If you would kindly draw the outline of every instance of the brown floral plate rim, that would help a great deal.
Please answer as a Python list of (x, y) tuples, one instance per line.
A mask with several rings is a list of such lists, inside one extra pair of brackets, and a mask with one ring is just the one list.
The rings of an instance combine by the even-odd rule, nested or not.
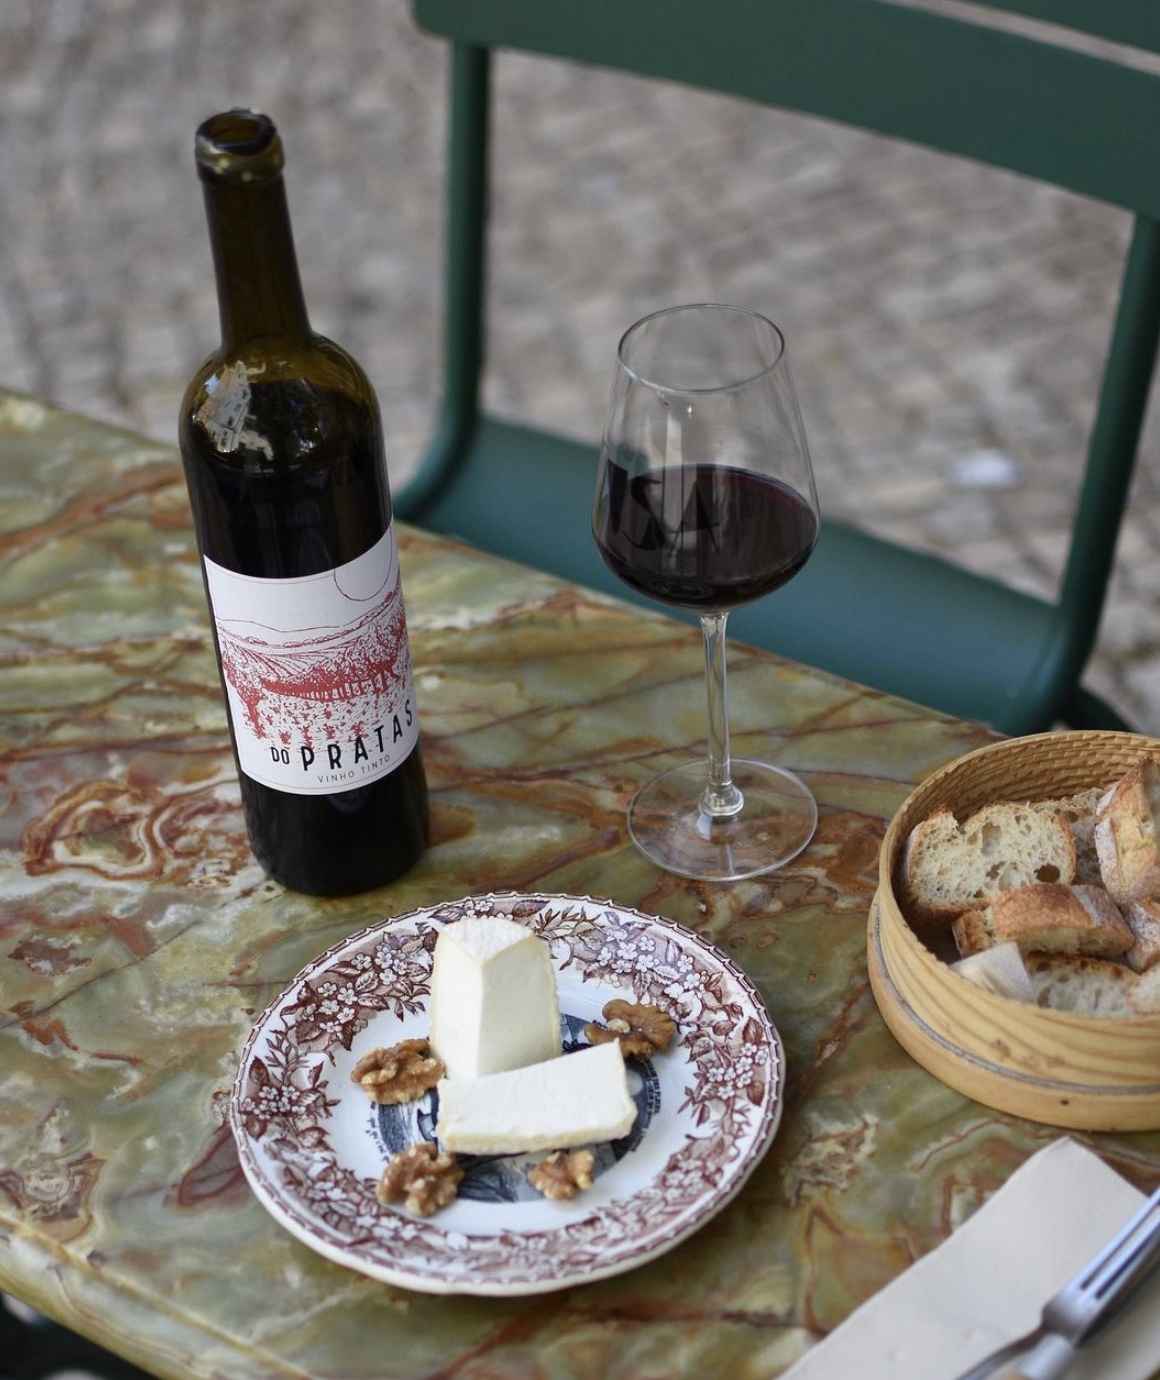
[[(593, 897), (508, 892), (461, 898), (392, 917), (343, 940), (306, 966), (259, 1018), (246, 1043), (230, 1099), (230, 1121), (247, 1181), (268, 1213), (305, 1245), (339, 1264), (392, 1284), (425, 1292), (494, 1295), (534, 1294), (606, 1278), (653, 1260), (697, 1231), (736, 1196), (773, 1141), (783, 1112), (785, 1048), (758, 992), (744, 972), (710, 942), (676, 922)], [(628, 1148), (599, 1148), (605, 1168), (591, 1188), (570, 1202), (461, 1199), (426, 1220), (378, 1203), (373, 1188), (389, 1149), (375, 1107), (349, 1079), (349, 1068), (366, 1049), (425, 1033), (432, 951), (440, 929), (470, 915), (508, 915), (545, 939), (553, 956), (562, 1008), (575, 1025), (595, 1018), (612, 996), (657, 1004), (675, 1018), (678, 1041), (638, 1070), (639, 1132)]]

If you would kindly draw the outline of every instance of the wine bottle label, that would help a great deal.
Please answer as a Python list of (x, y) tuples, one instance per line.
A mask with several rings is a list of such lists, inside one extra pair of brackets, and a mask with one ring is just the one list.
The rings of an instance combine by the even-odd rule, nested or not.
[(393, 522), (380, 540), (360, 558), (321, 574), (285, 580), (239, 575), (205, 558), (211, 610), (217, 633), (228, 707), (241, 769), (256, 781), (277, 789), (302, 794), (328, 794), (365, 785), (395, 769), (415, 747), (419, 733)]

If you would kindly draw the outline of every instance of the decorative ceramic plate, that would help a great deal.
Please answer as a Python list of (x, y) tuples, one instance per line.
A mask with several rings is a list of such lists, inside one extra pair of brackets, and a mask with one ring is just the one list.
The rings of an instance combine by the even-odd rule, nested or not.
[[(755, 988), (726, 956), (677, 924), (588, 897), (506, 894), (471, 898), (405, 914), (353, 936), (308, 965), (260, 1018), (246, 1045), (229, 1112), (244, 1172), (261, 1202), (280, 1224), (322, 1255), (370, 1276), (424, 1292), (502, 1295), (535, 1294), (614, 1275), (651, 1260), (689, 1236), (735, 1196), (770, 1144), (779, 1123), (783, 1098), (784, 1056), (781, 1041)], [(659, 1005), (675, 1019), (679, 1035), (670, 1047), (647, 1060), (629, 1059), (629, 1083), (639, 1114), (624, 1139), (598, 1146), (595, 1183), (568, 1202), (544, 1199), (527, 1182), (527, 1172), (542, 1156), (465, 1156), (458, 1199), (428, 1219), (379, 1203), (374, 1190), (389, 1154), (421, 1139), (436, 1139), (436, 1093), (400, 1107), (375, 1105), (348, 1076), (355, 1060), (372, 1048), (428, 1034), (427, 1002), (434, 945), (440, 929), (466, 916), (505, 915), (527, 926), (549, 945), (556, 970), (564, 1051), (584, 1044), (583, 1028), (614, 996)]]

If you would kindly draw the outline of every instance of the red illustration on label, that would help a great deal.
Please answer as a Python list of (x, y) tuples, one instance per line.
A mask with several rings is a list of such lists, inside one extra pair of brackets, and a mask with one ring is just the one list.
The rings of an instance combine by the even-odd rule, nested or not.
[(205, 560), (229, 707), (242, 768), (255, 779), (277, 788), (306, 793), (323, 793), (367, 783), (395, 767), (410, 752), (419, 736), (393, 526), (373, 548), (355, 561), (324, 574), (292, 580), (270, 580), (241, 576)]

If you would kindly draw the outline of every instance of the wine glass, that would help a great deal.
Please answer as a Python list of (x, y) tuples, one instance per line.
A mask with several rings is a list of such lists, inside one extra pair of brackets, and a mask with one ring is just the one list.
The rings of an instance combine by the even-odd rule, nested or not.
[(726, 671), (726, 621), (730, 610), (776, 589), (802, 569), (818, 538), (819, 512), (814, 479), (782, 334), (772, 322), (752, 310), (724, 305), (701, 304), (668, 308), (637, 321), (620, 340), (594, 500), (593, 535), (606, 566), (629, 586), (669, 606), (698, 613), (705, 639), (709, 757), (675, 767), (643, 785), (629, 806), (629, 831), (639, 850), (664, 870), (705, 880), (734, 880), (776, 870), (806, 847), (816, 826), (818, 808), (806, 785), (784, 768), (730, 757)]

